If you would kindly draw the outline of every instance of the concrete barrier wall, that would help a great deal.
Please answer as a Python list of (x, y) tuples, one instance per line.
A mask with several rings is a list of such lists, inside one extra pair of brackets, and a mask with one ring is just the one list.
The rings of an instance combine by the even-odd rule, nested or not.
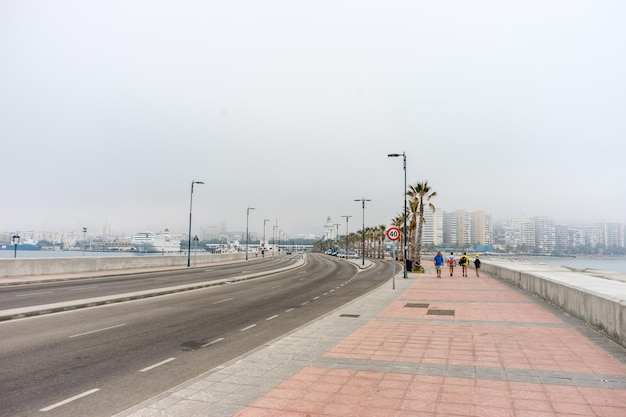
[[(0, 277), (12, 277), (63, 274), (96, 272), (105, 271), (119, 271), (127, 269), (132, 269), (187, 266), (187, 255), (178, 255), (146, 256), (92, 257), (60, 258), (0, 259)], [(245, 253), (213, 254), (191, 254), (191, 264), (204, 264), (245, 259)]]
[(482, 270), (489, 273), (496, 278), (504, 280), (530, 293), (538, 296), (558, 307), (570, 315), (583, 321), (602, 332), (622, 346), (626, 347), (626, 283), (595, 277), (582, 273), (578, 273), (562, 267), (538, 266), (510, 263), (500, 263), (482, 262)]

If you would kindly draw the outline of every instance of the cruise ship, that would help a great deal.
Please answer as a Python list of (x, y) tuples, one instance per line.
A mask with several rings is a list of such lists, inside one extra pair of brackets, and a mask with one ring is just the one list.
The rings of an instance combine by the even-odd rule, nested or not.
[(157, 233), (147, 232), (140, 232), (133, 236), (132, 241), (137, 251), (141, 253), (169, 253), (180, 252), (181, 247), (179, 240), (170, 237), (170, 233), (168, 229), (166, 229), (162, 232)]

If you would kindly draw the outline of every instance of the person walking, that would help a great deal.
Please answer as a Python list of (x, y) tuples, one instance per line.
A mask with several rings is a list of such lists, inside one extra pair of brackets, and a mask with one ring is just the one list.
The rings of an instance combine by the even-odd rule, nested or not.
[(437, 278), (441, 278), (441, 271), (444, 261), (443, 255), (442, 255), (441, 251), (438, 251), (436, 256), (434, 258), (434, 262), (435, 268), (437, 272)]
[(459, 258), (459, 265), (461, 266), (462, 270), (462, 276), (465, 277), (467, 276), (467, 269), (468, 259), (465, 251)]
[(481, 262), (478, 254), (476, 254), (476, 258), (474, 262), (475, 267), (476, 277), (479, 277)]
[(454, 268), (454, 267), (456, 263), (455, 256), (454, 258), (453, 252), (451, 252), (449, 257), (448, 258), (448, 264), (449, 268), (450, 276), (453, 276)]

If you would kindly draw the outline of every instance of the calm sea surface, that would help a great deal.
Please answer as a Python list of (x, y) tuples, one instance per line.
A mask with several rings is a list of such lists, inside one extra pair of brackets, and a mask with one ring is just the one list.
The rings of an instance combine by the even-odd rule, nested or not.
[[(154, 254), (119, 252), (93, 252), (85, 251), (84, 253), (81, 251), (59, 251), (37, 250), (33, 251), (25, 250), (17, 250), (17, 258), (56, 258), (87, 257), (120, 257), (127, 256), (125, 257), (142, 256), (164, 256), (161, 254)], [(14, 250), (0, 250), (0, 259), (14, 258)]]
[(615, 272), (622, 273), (626, 272), (626, 258), (585, 258), (535, 257), (519, 258), (519, 260), (523, 262), (529, 262), (537, 264), (545, 264), (565, 266), (578, 269), (585, 269), (587, 268)]

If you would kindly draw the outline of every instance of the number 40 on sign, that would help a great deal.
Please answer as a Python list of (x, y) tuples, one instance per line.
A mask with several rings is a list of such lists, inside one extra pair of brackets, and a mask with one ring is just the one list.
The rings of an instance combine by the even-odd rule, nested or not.
[(390, 227), (390, 228), (386, 230), (386, 235), (389, 240), (394, 241), (398, 240), (400, 237), (400, 230), (396, 227)]

